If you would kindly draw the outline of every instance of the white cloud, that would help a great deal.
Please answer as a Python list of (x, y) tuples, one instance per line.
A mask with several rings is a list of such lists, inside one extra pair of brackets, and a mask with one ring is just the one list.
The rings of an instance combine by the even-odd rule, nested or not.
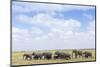
[(28, 16), (23, 14), (22, 14), (15, 16), (15, 19), (21, 22), (28, 23), (29, 23), (31, 19), (32, 18)]
[(30, 39), (32, 37), (36, 38), (34, 36), (43, 34), (44, 32), (40, 29), (37, 27), (33, 27), (30, 29), (23, 29), (15, 27), (13, 27), (12, 30), (12, 35), (14, 36), (12, 36), (15, 40), (17, 37), (17, 40), (21, 39), (25, 40), (26, 39)]
[(40, 13), (32, 17), (25, 16), (23, 15), (19, 15), (16, 17), (18, 21), (25, 23), (27, 23), (35, 25), (40, 25), (49, 27), (51, 29), (55, 30), (56, 29), (60, 31), (65, 31), (68, 30), (66, 31), (70, 30), (74, 30), (72, 31), (76, 30), (75, 31), (79, 29), (81, 25), (80, 22), (74, 19), (67, 19), (69, 20), (61, 19), (56, 19), (49, 15), (49, 14)]
[(87, 28), (91, 31), (95, 31), (95, 20), (91, 20), (93, 21), (89, 22), (89, 27)]
[(24, 29), (16, 28), (18, 27), (13, 27), (12, 29), (12, 33), (17, 34), (21, 34), (24, 33), (22, 34), (28, 33), (28, 30)]
[(12, 27), (12, 37), (14, 40), (18, 40), (23, 38), (28, 35), (28, 30), (25, 29), (21, 29), (16, 27)]
[(12, 30), (13, 33), (16, 33), (20, 31), (18, 28), (13, 27)]
[(40, 28), (36, 27), (32, 27), (31, 33), (32, 32), (34, 34), (43, 34), (44, 33)]

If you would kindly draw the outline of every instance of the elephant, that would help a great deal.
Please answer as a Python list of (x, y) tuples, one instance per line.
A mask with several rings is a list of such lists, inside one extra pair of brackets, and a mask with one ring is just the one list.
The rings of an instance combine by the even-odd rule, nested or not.
[(78, 58), (79, 55), (79, 59), (81, 57), (83, 52), (80, 50), (76, 50), (76, 49), (72, 51), (72, 58), (74, 53), (76, 59), (77, 58)]
[(33, 59), (42, 59), (42, 53), (34, 53), (33, 51), (32, 55)]
[(65, 58), (68, 59), (66, 60), (71, 59), (71, 55), (67, 53), (66, 52)]
[(83, 55), (83, 57), (87, 58), (91, 57), (89, 58), (92, 58), (92, 53), (90, 52), (84, 52)]
[(32, 55), (30, 54), (23, 54), (23, 59), (26, 60), (32, 60)]
[(48, 52), (44, 52), (43, 54), (42, 52), (42, 55), (44, 59), (48, 59), (48, 60), (52, 59), (52, 53)]
[(54, 57), (54, 59), (71, 59), (71, 55), (67, 53), (60, 52), (56, 51), (58, 52), (55, 52)]
[(59, 57), (60, 56), (56, 55), (52, 58), (57, 59), (59, 59)]

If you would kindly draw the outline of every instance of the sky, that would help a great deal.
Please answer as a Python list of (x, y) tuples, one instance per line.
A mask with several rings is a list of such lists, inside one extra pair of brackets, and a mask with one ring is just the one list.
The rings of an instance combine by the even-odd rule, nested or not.
[(15, 51), (35, 50), (44, 50), (61, 49), (82, 49), (87, 48), (85, 49), (91, 48), (95, 48), (95, 7), (93, 6), (89, 6), (75, 5), (71, 5), (65, 4), (67, 5), (57, 4), (39, 3), (23, 2), (19, 2), (13, 1), (12, 4), (12, 50)]

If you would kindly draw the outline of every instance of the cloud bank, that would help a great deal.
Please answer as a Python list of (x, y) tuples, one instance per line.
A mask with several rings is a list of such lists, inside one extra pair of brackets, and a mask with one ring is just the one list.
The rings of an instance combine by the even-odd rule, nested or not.
[[(95, 18), (91, 19), (90, 16), (93, 17), (94, 15), (85, 14), (83, 13), (89, 10), (89, 11), (94, 9), (94, 7), (84, 6), (80, 6), (66, 5), (46, 4), (34, 3), (30, 3), (24, 2), (26, 3), (17, 2), (13, 2), (13, 8), (12, 6), (13, 11), (12, 11), (15, 15), (13, 19), (15, 21), (11, 22), (13, 23), (12, 32), (12, 42), (13, 50), (34, 50), (55, 49), (76, 49), (91, 48), (95, 48)], [(75, 12), (73, 11), (78, 11), (83, 12), (82, 15), (87, 16), (88, 21), (86, 21), (87, 25), (88, 26), (83, 26), (83, 22), (78, 20), (79, 19), (73, 19), (73, 16), (72, 18), (64, 19), (63, 16), (62, 12)], [(56, 14), (60, 15), (63, 17), (61, 18), (55, 18), (54, 15)], [(29, 13), (30, 11), (31, 15), (33, 12), (33, 14), (31, 17)], [(14, 24), (19, 24), (19, 26), (15, 26)], [(20, 26), (22, 27), (26, 26), (25, 28), (20, 28)], [(82, 29), (84, 30), (86, 31), (82, 31)], [(80, 18), (80, 17), (81, 16), (77, 17)], [(16, 22), (17, 21), (19, 22)]]

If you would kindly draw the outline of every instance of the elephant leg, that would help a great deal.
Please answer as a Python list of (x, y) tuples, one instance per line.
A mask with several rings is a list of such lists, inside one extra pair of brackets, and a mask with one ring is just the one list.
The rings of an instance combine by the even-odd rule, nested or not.
[(90, 57), (93, 58), (92, 54)]
[(69, 59), (71, 59), (71, 56), (69, 56)]
[(73, 57), (73, 52), (72, 54), (72, 59)]
[(31, 58), (31, 56), (29, 60), (33, 59)]
[(29, 60), (31, 58), (27, 57), (26, 60)]
[(77, 54), (75, 54), (75, 58), (77, 58)]
[(25, 60), (29, 59), (27, 58), (29, 57), (25, 56)]

